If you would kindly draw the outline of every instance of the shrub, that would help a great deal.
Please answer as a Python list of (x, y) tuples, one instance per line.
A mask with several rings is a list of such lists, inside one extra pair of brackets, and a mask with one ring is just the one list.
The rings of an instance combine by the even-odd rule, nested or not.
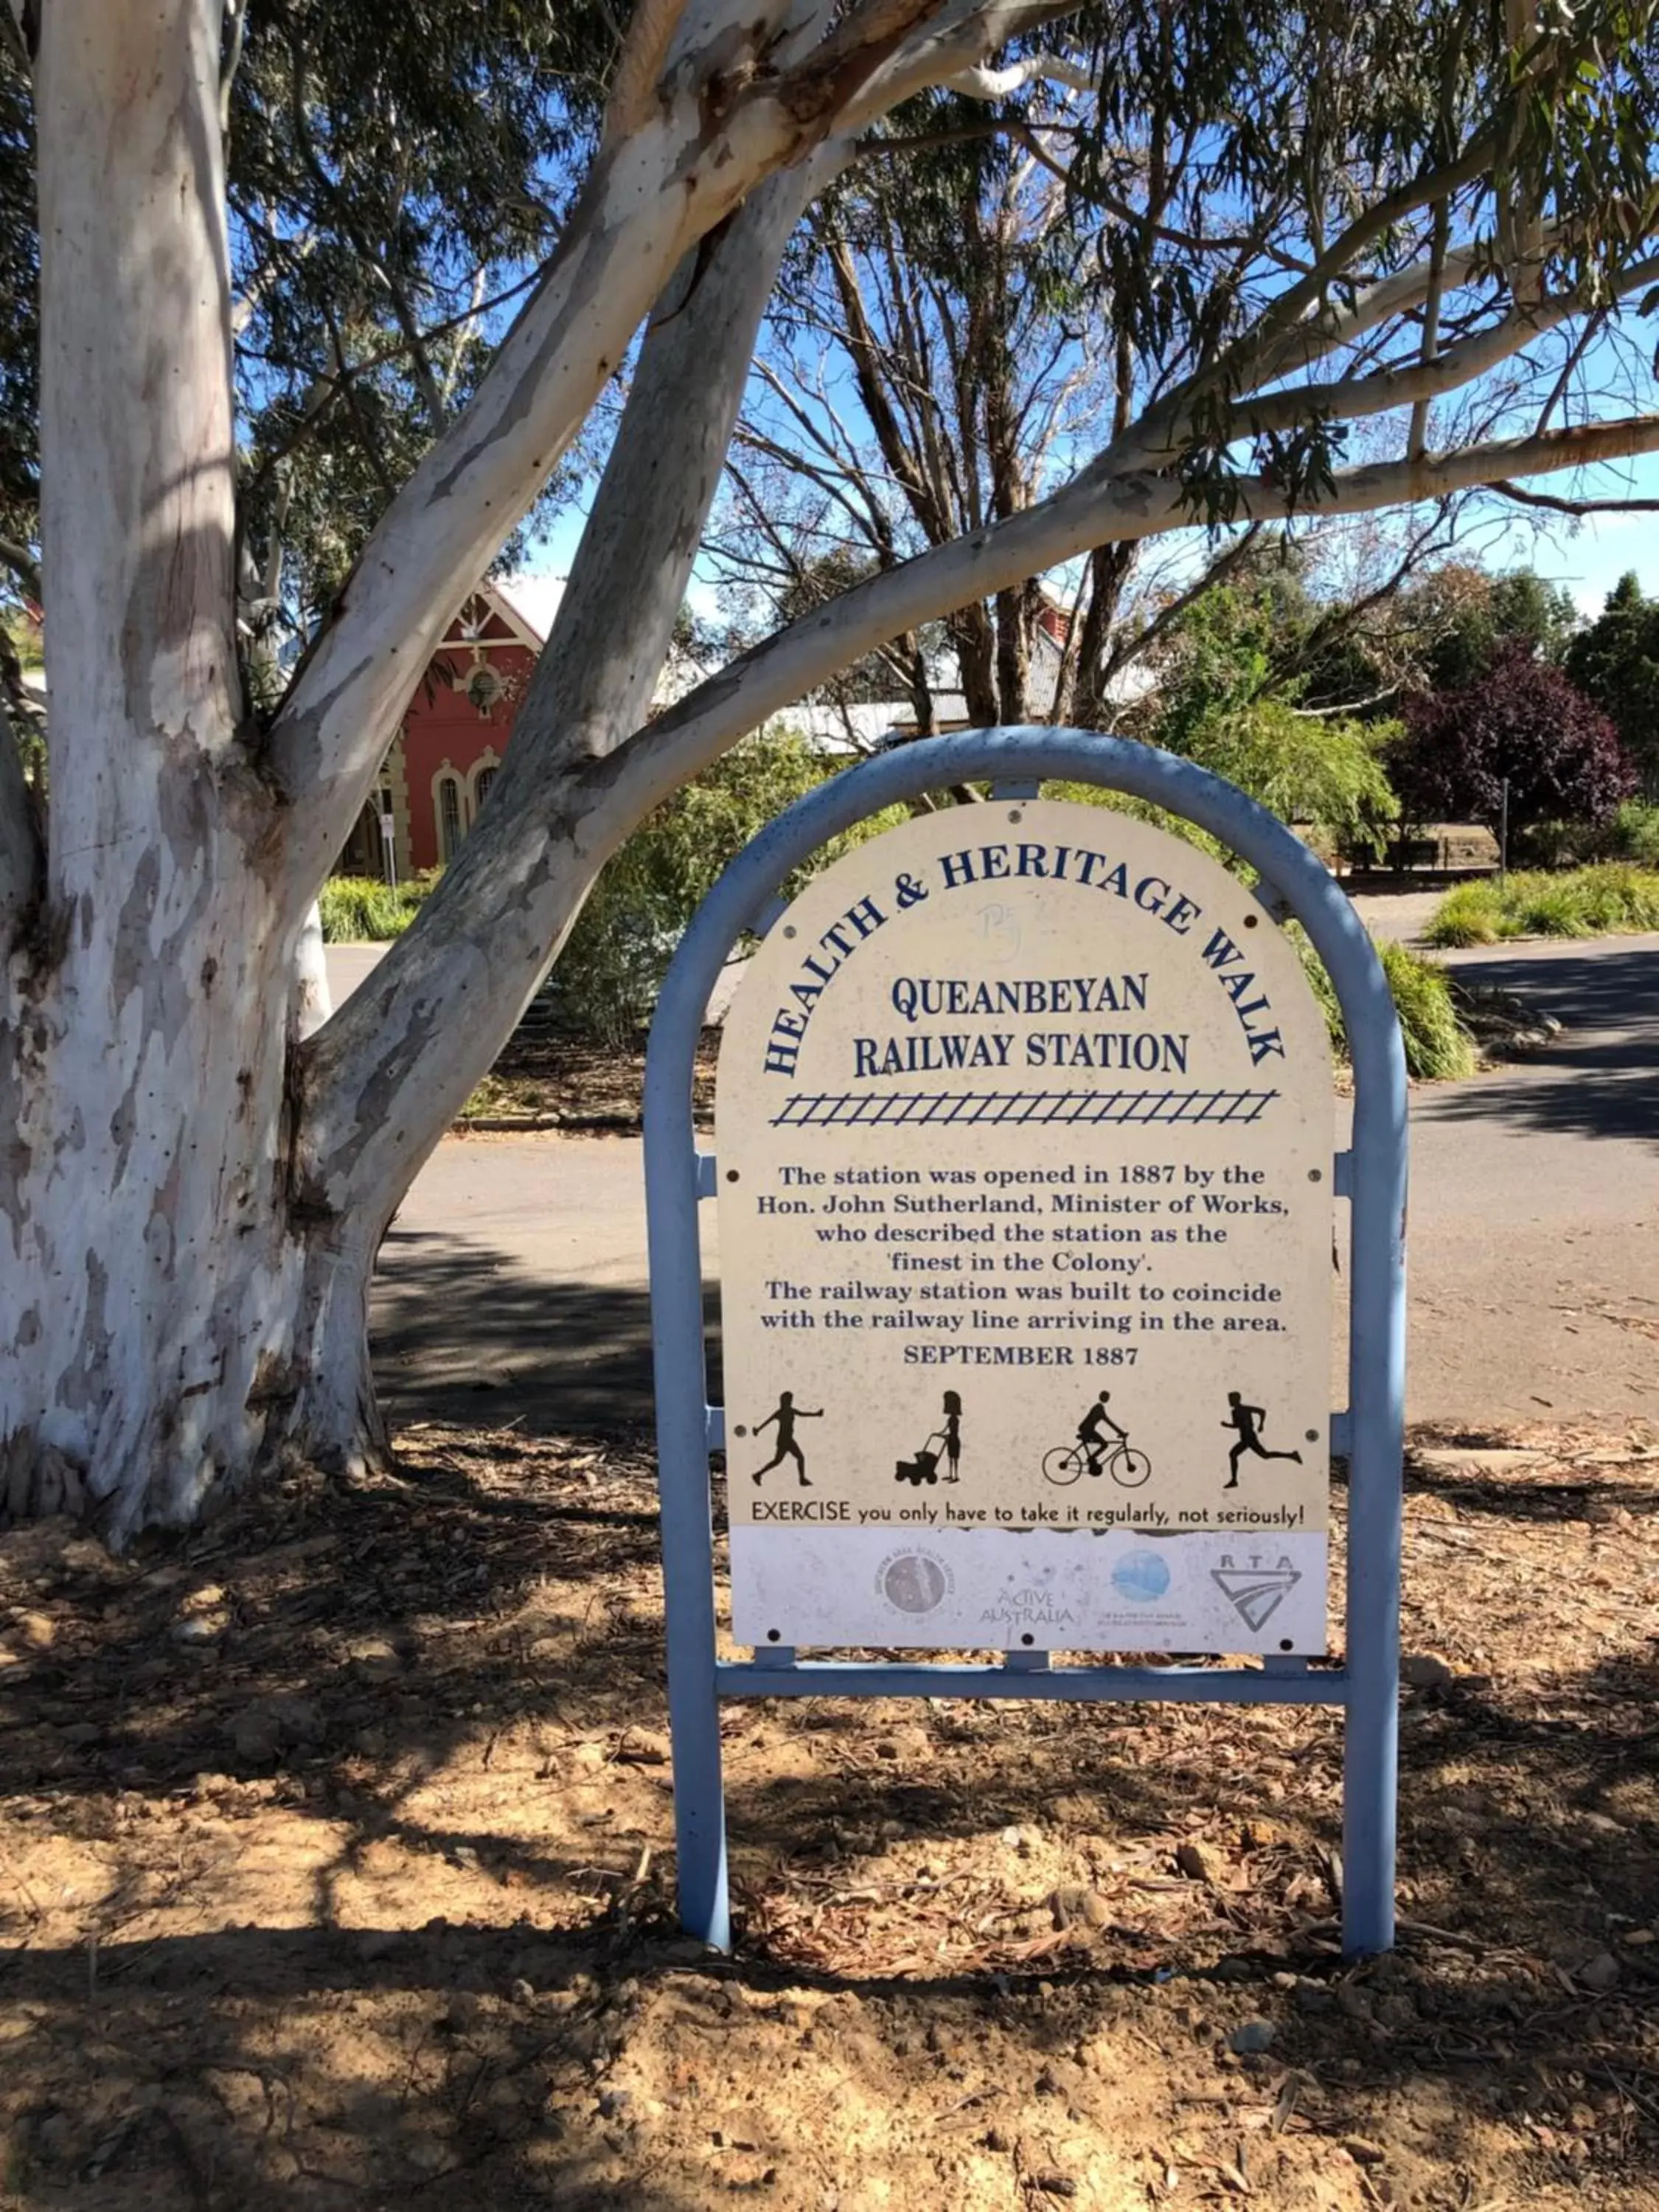
[(436, 878), (435, 872), (392, 888), (376, 878), (336, 876), (327, 879), (319, 897), (324, 940), (330, 943), (386, 941), (399, 935), (410, 926)]
[(1601, 832), (1593, 852), (1583, 856), (1588, 859), (1629, 861), (1648, 869), (1659, 870), (1659, 805), (1634, 799), (1625, 802)]
[[(614, 1048), (633, 1043), (649, 1017), (669, 961), (697, 905), (726, 865), (756, 832), (832, 773), (830, 763), (801, 737), (787, 732), (751, 736), (662, 804), (605, 868), (550, 978), (546, 997), (555, 1019), (564, 1030)], [(901, 809), (877, 817), (824, 848), (815, 860), (817, 867), (902, 817)]]
[(1431, 943), (1442, 946), (1480, 945), (1525, 937), (1577, 938), (1659, 929), (1659, 872), (1620, 862), (1609, 862), (1563, 874), (1522, 872), (1510, 876), (1501, 888), (1494, 880), (1459, 886), (1441, 902), (1425, 933)]
[(1555, 669), (1533, 658), (1523, 645), (1503, 649), (1484, 673), (1463, 687), (1408, 703), (1406, 733), (1386, 748), (1385, 764), (1407, 816), (1412, 821), (1476, 820), (1497, 833), (1504, 815), (1506, 780), (1510, 836), (1517, 850), (1547, 848), (1564, 823), (1607, 823), (1633, 786), (1633, 773), (1613, 724)]

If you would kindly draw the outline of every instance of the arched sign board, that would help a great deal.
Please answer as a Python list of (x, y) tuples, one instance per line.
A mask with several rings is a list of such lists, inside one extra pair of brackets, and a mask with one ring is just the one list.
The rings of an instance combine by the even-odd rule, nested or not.
[[(1396, 1023), (1376, 957), (1344, 896), (1308, 849), (1230, 785), (1149, 749), (1081, 732), (1004, 730), (935, 740), (850, 770), (781, 817), (727, 870), (689, 931), (660, 1000), (647, 1071), (647, 1169), (682, 1917), (690, 1930), (723, 1945), (727, 1928), (717, 1705), (720, 1696), (927, 1694), (1342, 1703), (1346, 1709), (1344, 1911), (1347, 1948), (1374, 1952), (1391, 1942), (1401, 1419), (1405, 1084)], [(696, 1035), (719, 967), (746, 927), (764, 931), (723, 1026), (713, 1158), (696, 1153), (689, 1105)], [(906, 797), (971, 781), (990, 782), (988, 804), (925, 811), (853, 846), (783, 908), (775, 889), (830, 837)], [(1353, 1142), (1340, 1152), (1327, 1026), (1282, 921), (1294, 913), (1321, 954), (1343, 1006), (1356, 1074)], [(1188, 817), (1252, 864), (1254, 890), (1194, 843), (1115, 807), (1038, 796), (1043, 778), (1128, 792)], [(1344, 1663), (1326, 1661), (1330, 1449), (1350, 1458), (1350, 1557)], [(718, 1194), (725, 1408), (705, 1406), (698, 1200)], [(753, 1656), (720, 1662), (715, 1644), (708, 1453), (726, 1446), (732, 1638)], [(1329, 1411), (1333, 1244), (1351, 1213), (1350, 1408)], [(1200, 1650), (1259, 1665), (1052, 1664), (1053, 1654)], [(805, 1661), (800, 1649), (999, 1653), (997, 1661)]]

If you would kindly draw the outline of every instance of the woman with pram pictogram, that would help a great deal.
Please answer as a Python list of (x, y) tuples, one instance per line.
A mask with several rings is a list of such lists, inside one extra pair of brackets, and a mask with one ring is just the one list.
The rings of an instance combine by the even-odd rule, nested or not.
[(920, 1487), (922, 1483), (935, 1484), (939, 1480), (938, 1467), (940, 1453), (933, 1446), (941, 1445), (949, 1469), (944, 1479), (948, 1484), (959, 1482), (961, 1400), (958, 1394), (953, 1390), (945, 1393), (943, 1401), (944, 1426), (930, 1434), (913, 1461), (900, 1460), (896, 1465), (896, 1480)]

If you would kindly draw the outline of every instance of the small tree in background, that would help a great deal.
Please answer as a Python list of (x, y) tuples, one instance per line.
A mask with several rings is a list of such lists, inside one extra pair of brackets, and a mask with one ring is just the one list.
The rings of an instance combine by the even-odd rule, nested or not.
[(1304, 683), (1275, 673), (1275, 652), (1296, 623), (1310, 629), (1316, 617), (1292, 567), (1285, 565), (1211, 587), (1173, 624), (1158, 661), (1159, 685), (1139, 719), (1139, 735), (1231, 781), (1287, 823), (1312, 827), (1317, 841), (1343, 856), (1380, 856), (1400, 811), (1379, 753), (1396, 726), (1305, 709), (1299, 703)]
[(1518, 640), (1500, 651), (1483, 676), (1465, 685), (1407, 703), (1405, 734), (1386, 750), (1387, 770), (1410, 820), (1474, 820), (1498, 832), (1504, 810), (1504, 782), (1509, 780), (1508, 817), (1511, 843), (1529, 858), (1553, 857), (1558, 824), (1606, 823), (1634, 785), (1632, 769), (1613, 723), (1557, 669), (1534, 658), (1530, 645)]
[(1422, 671), (1431, 691), (1449, 692), (1472, 685), (1506, 654), (1521, 653), (1559, 665), (1578, 618), (1571, 593), (1525, 568), (1494, 577), (1475, 566), (1459, 562), (1447, 564), (1405, 598), (1401, 611), (1419, 630)]
[(1571, 682), (1610, 718), (1641, 777), (1648, 798), (1659, 798), (1659, 601), (1644, 597), (1634, 572), (1627, 572), (1607, 596), (1601, 615), (1571, 642), (1565, 664)]

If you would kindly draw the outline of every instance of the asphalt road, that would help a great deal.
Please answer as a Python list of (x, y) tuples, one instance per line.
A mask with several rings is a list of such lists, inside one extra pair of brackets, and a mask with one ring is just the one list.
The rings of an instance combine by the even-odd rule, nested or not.
[[(1659, 1413), (1659, 936), (1449, 956), (1562, 1018), (1565, 1032), (1528, 1066), (1416, 1093), (1413, 1117), (1409, 1410), (1413, 1418), (1481, 1424)], [(421, 1176), (386, 1240), (373, 1306), (377, 1359), (388, 1408), (397, 1422), (444, 1417), (565, 1431), (646, 1420), (649, 1409), (648, 1327), (640, 1145), (629, 1139), (479, 1137), (447, 1139)]]

